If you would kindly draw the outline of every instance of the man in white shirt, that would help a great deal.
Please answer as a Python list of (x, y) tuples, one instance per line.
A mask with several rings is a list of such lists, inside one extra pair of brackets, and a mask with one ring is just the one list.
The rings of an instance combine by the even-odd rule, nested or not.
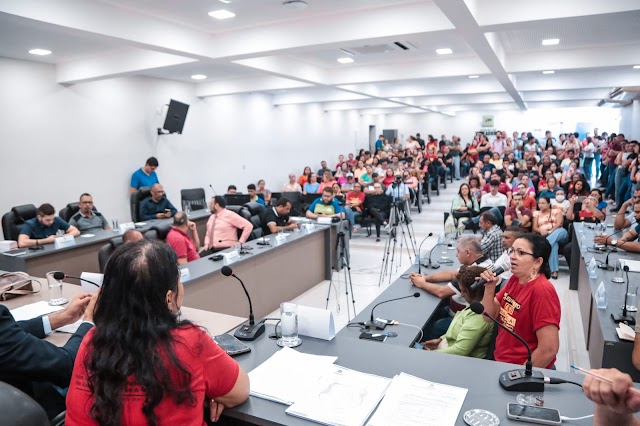
[(492, 180), (490, 183), (490, 192), (484, 194), (481, 198), (480, 207), (496, 207), (503, 206), (506, 208), (508, 205), (508, 201), (507, 196), (499, 192), (500, 182), (499, 180)]

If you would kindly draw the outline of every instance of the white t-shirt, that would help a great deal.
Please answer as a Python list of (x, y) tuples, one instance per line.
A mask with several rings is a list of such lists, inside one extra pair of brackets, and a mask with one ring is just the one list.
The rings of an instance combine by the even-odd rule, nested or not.
[(484, 194), (481, 198), (480, 207), (497, 207), (502, 206), (507, 207), (507, 197), (503, 194), (498, 192), (494, 197), (491, 193)]

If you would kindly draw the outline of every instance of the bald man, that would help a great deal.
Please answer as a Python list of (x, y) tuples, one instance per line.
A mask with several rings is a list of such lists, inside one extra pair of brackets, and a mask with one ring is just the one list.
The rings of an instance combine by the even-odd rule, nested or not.
[(170, 218), (174, 216), (178, 211), (165, 196), (165, 193), (162, 185), (158, 184), (154, 184), (151, 188), (151, 196), (143, 200), (140, 204), (140, 220), (146, 220)]

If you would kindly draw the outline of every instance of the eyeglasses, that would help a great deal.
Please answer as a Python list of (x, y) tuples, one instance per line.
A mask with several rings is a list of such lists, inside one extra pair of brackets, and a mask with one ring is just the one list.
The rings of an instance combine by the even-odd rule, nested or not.
[(510, 249), (507, 249), (507, 254), (509, 255), (513, 254), (518, 258), (522, 257), (523, 255), (527, 255), (531, 256), (535, 258), (536, 257), (534, 254), (530, 253), (518, 248), (516, 249), (512, 248), (508, 248)]

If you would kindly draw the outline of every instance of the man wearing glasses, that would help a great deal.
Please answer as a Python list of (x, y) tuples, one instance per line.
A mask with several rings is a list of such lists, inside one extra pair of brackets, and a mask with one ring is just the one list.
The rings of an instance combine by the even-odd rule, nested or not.
[(84, 193), (80, 196), (79, 205), (79, 210), (70, 220), (69, 224), (76, 227), (81, 233), (84, 233), (100, 229), (108, 230), (110, 228), (106, 219), (102, 214), (96, 211), (92, 211), (94, 206), (92, 197), (89, 193)]
[(151, 188), (151, 196), (143, 200), (140, 204), (140, 216), (141, 220), (163, 219), (172, 217), (178, 212), (172, 204), (164, 195), (164, 191), (162, 185), (158, 184), (154, 184)]

